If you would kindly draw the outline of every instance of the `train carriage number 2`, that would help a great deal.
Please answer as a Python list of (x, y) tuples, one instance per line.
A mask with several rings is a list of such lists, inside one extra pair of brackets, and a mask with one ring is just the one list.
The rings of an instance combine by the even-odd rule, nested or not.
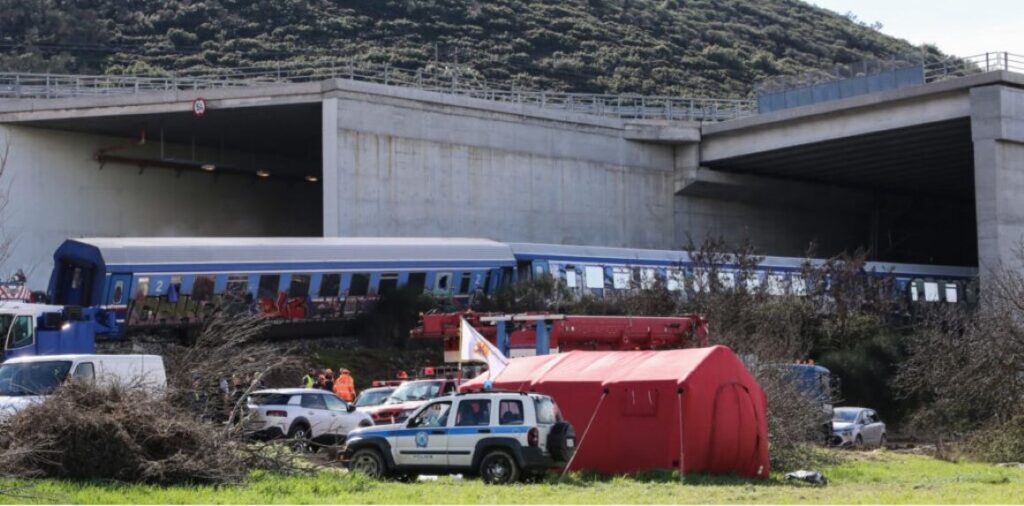
[(154, 292), (156, 294), (161, 294), (163, 290), (163, 282), (162, 280), (158, 280), (155, 287)]

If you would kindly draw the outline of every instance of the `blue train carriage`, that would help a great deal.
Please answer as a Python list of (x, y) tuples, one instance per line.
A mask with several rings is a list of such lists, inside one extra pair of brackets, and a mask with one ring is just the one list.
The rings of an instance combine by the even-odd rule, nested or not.
[(378, 297), (402, 287), (414, 287), (463, 304), (477, 290), (494, 291), (510, 277), (515, 261), (508, 245), (483, 239), (433, 238), (88, 238), (68, 240), (56, 251), (49, 289), (50, 302), (60, 305), (94, 307), (114, 313), (118, 328), (113, 335), (135, 330), (159, 328), (194, 328), (219, 308), (274, 316), (285, 322), (338, 322), (367, 309)]
[(0, 332), (3, 336), (4, 359), (25, 356), (61, 354), (86, 354), (95, 353), (95, 335), (97, 328), (102, 328), (105, 323), (95, 320), (96, 312), (79, 308), (67, 308), (59, 306), (19, 302), (1, 302), (0, 307)]
[[(688, 253), (681, 251), (558, 245), (530, 243), (509, 243), (517, 262), (515, 276), (517, 280), (532, 279), (549, 275), (562, 280), (569, 289), (578, 294), (588, 293), (600, 297), (613, 293), (652, 286), (660, 279), (670, 291), (682, 291), (688, 287), (695, 291), (705, 291), (709, 284), (707, 273), (697, 272)], [(977, 296), (977, 268), (873, 262), (867, 262), (864, 274), (893, 277), (895, 289), (912, 302), (974, 303)], [(805, 258), (765, 256), (759, 266), (755, 276), (740, 280), (735, 265), (722, 265), (718, 270), (718, 283), (724, 287), (734, 287), (742, 281), (752, 288), (766, 284), (765, 289), (772, 295), (794, 294), (803, 296), (807, 291), (807, 281), (802, 276)], [(823, 260), (810, 260), (820, 265)]]

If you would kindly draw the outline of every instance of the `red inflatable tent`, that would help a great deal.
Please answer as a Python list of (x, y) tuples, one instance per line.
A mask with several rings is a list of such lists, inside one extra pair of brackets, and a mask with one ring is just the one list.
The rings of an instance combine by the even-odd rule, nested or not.
[[(576, 351), (552, 355), (515, 359), (492, 381), (493, 388), (544, 393), (552, 396), (577, 432), (577, 453), (570, 465), (571, 470), (591, 470), (606, 474), (620, 474), (652, 469), (678, 468), (684, 473), (734, 474), (755, 478), (767, 478), (769, 471), (765, 394), (736, 355), (726, 346), (708, 348), (658, 351)], [(480, 390), (483, 386), (486, 374), (462, 386), (463, 391)]]

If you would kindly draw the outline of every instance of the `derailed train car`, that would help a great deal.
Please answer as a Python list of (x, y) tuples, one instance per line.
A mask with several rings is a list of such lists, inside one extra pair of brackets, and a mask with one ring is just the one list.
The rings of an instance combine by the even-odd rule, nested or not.
[[(98, 309), (100, 320), (114, 322), (108, 335), (115, 336), (138, 329), (178, 329), (195, 327), (220, 308), (269, 315), (290, 323), (318, 324), (329, 331), (332, 323), (347, 320), (371, 307), (375, 300), (401, 288), (434, 294), (464, 308), (476, 293), (492, 293), (515, 281), (553, 275), (574, 293), (601, 296), (652, 286), (659, 280), (670, 290), (681, 291), (688, 285), (699, 289), (703, 281), (686, 252), (637, 249), (499, 242), (483, 239), (445, 238), (89, 238), (68, 240), (56, 250), (48, 294), (50, 304)], [(897, 288), (913, 301), (959, 303), (973, 300), (976, 268), (870, 263), (864, 275), (893, 276)], [(765, 257), (754, 278), (738, 280), (734, 266), (722, 266), (717, 275), (723, 287), (739, 282), (764, 284), (770, 294), (805, 293), (806, 283), (801, 274), (804, 258)]]

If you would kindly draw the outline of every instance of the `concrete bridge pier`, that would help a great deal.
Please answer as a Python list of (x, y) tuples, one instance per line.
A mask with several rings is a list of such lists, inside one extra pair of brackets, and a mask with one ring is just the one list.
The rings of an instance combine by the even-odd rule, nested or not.
[(997, 85), (970, 89), (971, 127), (974, 150), (974, 174), (977, 216), (979, 264), (982, 278), (996, 270), (1009, 269), (1024, 270), (1024, 90)]

